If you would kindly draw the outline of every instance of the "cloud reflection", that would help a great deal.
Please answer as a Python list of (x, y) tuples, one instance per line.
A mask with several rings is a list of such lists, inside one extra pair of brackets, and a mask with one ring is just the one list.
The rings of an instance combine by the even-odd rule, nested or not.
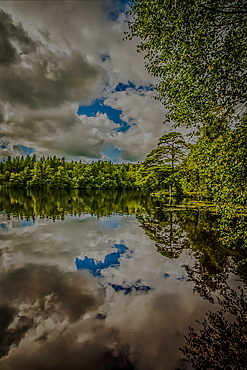
[[(195, 316), (200, 318), (206, 310), (201, 299), (191, 293), (191, 284), (175, 279), (184, 274), (181, 265), (190, 261), (191, 257), (184, 253), (176, 260), (172, 261), (156, 252), (155, 243), (147, 237), (134, 216), (111, 216), (112, 227), (102, 227), (106, 219), (84, 214), (84, 218), (66, 216), (64, 221), (41, 220), (37, 218), (33, 227), (19, 228), (11, 228), (11, 233), (3, 235), (4, 254), (7, 259), (0, 272), (0, 287), (1, 309), (3, 320), (0, 342), (2, 356), (0, 363), (1, 370), (69, 370), (111, 370), (118, 369), (127, 370), (174, 369), (179, 367), (184, 370), (179, 361), (180, 354), (178, 348), (183, 345), (183, 335), (188, 325), (193, 322)], [(92, 260), (92, 268), (77, 271), (75, 264), (75, 255), (79, 261)], [(170, 275), (170, 279), (163, 279), (164, 272)], [(89, 272), (99, 270), (100, 277)]]

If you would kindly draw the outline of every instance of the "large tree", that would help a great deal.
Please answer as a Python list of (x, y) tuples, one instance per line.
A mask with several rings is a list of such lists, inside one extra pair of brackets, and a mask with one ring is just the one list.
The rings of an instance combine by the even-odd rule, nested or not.
[(185, 156), (186, 152), (189, 147), (189, 145), (184, 139), (182, 134), (178, 132), (169, 132), (171, 133), (164, 134), (159, 140), (156, 148), (151, 151), (147, 156), (143, 164), (150, 165), (168, 165), (173, 171), (177, 164), (181, 162), (181, 161)]
[(151, 74), (160, 78), (160, 82), (156, 86), (160, 98), (169, 109), (169, 113), (167, 119), (171, 119), (180, 125), (195, 126), (210, 126), (216, 122), (224, 125), (234, 123), (246, 113), (247, 79), (247, 2), (243, 0), (137, 0), (130, 3), (131, 13), (129, 24), (130, 30), (128, 37), (138, 36), (142, 39), (138, 46), (138, 51), (145, 51), (146, 67)]
[(153, 172), (160, 173), (160, 177), (163, 183), (164, 188), (168, 187), (171, 195), (175, 185), (179, 183), (177, 178), (178, 170), (178, 164), (185, 158), (189, 145), (184, 139), (182, 134), (178, 132), (169, 132), (171, 133), (164, 134), (159, 140), (156, 148), (151, 151), (147, 156), (144, 162), (143, 162), (145, 167), (149, 174)]

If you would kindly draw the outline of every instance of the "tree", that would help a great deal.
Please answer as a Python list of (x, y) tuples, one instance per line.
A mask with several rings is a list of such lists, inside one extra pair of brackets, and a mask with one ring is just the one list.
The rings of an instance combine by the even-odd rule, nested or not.
[(169, 187), (169, 191), (171, 196), (173, 189), (174, 185), (178, 182), (176, 177), (177, 173), (177, 166), (182, 160), (184, 158), (189, 147), (189, 145), (184, 139), (182, 134), (178, 132), (171, 132), (164, 135), (160, 138), (156, 148), (151, 151), (147, 156), (144, 162), (145, 166), (153, 171), (160, 172), (163, 177), (162, 181), (164, 185)]
[(215, 130), (203, 133), (196, 144), (192, 148), (189, 154), (182, 165), (181, 178), (182, 188), (185, 193), (191, 192), (191, 190), (204, 197), (209, 197), (214, 201), (216, 210), (219, 212), (220, 221), (219, 223), (220, 237), (222, 241), (228, 248), (235, 249), (236, 247), (243, 246), (247, 247), (247, 227), (246, 221), (247, 217), (246, 213), (247, 201), (247, 169), (246, 165), (247, 153), (247, 117), (233, 130), (228, 129), (220, 134)]
[(168, 119), (172, 119), (180, 125), (188, 125), (192, 126), (205, 125), (209, 126), (220, 123), (229, 124), (234, 120), (234, 124), (246, 114), (247, 78), (247, 4), (245, 0), (137, 0), (130, 3), (130, 13), (132, 17), (128, 22), (130, 29), (127, 38), (137, 36), (142, 39), (137, 48), (138, 51), (145, 51), (146, 65), (148, 71), (153, 75), (160, 78), (160, 82), (156, 86), (160, 98), (169, 110)]

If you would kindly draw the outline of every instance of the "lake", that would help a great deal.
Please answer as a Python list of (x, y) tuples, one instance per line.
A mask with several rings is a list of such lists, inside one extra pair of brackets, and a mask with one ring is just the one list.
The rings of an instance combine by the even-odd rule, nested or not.
[(2, 189), (0, 196), (1, 269), (0, 276), (0, 369), (5, 370), (56, 370), (130, 370), (245, 369), (247, 357), (246, 348), (247, 329), (246, 268), (240, 261), (247, 256), (243, 250), (231, 252), (222, 247), (218, 239), (217, 216), (207, 210), (188, 206), (188, 201), (184, 200), (168, 204), (154, 199), (144, 192), (87, 190), (55, 191), (43, 191)]

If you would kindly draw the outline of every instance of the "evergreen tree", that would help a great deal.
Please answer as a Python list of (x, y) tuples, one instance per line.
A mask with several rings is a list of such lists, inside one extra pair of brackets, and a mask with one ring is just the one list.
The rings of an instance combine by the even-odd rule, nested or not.
[(171, 132), (164, 135), (160, 138), (156, 148), (151, 151), (147, 156), (144, 162), (144, 164), (148, 170), (149, 173), (156, 172), (159, 176), (165, 187), (169, 186), (169, 192), (171, 196), (173, 191), (176, 184), (176, 192), (178, 192), (178, 164), (183, 160), (186, 155), (189, 145), (184, 139), (182, 134), (178, 132)]

